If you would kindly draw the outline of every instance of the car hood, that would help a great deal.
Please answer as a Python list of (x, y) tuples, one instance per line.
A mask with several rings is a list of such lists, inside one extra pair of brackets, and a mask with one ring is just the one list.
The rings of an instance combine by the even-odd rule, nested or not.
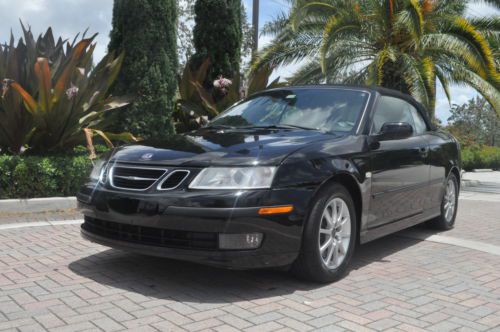
[(168, 165), (175, 166), (191, 166), (195, 167), (222, 166), (279, 165), (287, 156), (312, 142), (335, 138), (335, 136), (317, 131), (302, 130), (216, 130), (203, 129), (182, 135), (175, 135), (162, 141), (144, 141), (139, 143), (124, 146), (115, 150), (112, 161)]

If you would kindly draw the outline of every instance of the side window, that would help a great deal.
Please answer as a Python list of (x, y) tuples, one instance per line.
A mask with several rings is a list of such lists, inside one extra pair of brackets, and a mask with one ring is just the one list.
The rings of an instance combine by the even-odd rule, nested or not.
[(425, 121), (420, 113), (416, 108), (411, 105), (410, 104), (410, 108), (415, 125), (415, 133), (418, 135), (425, 133), (428, 129)]
[(372, 132), (376, 134), (379, 133), (383, 125), (384, 124), (390, 122), (405, 122), (411, 125), (415, 132), (415, 126), (413, 118), (410, 109), (411, 105), (401, 99), (387, 96), (381, 96), (378, 103), (373, 117)]

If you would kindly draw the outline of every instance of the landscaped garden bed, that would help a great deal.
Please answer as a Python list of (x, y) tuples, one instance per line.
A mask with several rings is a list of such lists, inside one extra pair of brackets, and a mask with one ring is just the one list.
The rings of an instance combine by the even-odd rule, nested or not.
[(88, 156), (88, 152), (84, 151), (73, 155), (33, 156), (23, 155), (19, 156), (7, 155), (0, 155), (0, 199), (19, 198), (28, 198), (62, 196), (74, 196), (79, 188), (88, 176), (92, 167), (92, 163)]
[(470, 171), (476, 169), (491, 169), (496, 170), (500, 169), (500, 147), (484, 146), (482, 147), (467, 147), (462, 149), (462, 168), (466, 171)]

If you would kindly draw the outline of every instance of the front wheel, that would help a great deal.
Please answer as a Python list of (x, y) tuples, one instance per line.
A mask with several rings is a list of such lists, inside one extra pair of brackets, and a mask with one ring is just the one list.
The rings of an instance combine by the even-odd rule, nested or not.
[(291, 269), (300, 277), (314, 282), (331, 282), (337, 280), (343, 276), (350, 262), (356, 245), (357, 231), (356, 215), (353, 200), (347, 189), (339, 184), (335, 184), (320, 193), (315, 201), (309, 217), (306, 223), (303, 235), (301, 253)]
[(429, 226), (436, 229), (443, 230), (448, 230), (453, 228), (455, 221), (457, 212), (459, 188), (458, 184), (458, 180), (456, 176), (451, 172), (446, 183), (446, 187), (445, 187), (441, 205), (441, 215), (437, 217), (429, 222)]

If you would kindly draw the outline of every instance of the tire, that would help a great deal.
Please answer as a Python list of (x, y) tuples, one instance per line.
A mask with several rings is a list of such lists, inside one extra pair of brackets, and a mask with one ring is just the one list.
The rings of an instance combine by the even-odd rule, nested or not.
[[(443, 196), (441, 206), (441, 215), (429, 221), (428, 224), (431, 228), (441, 230), (449, 230), (454, 227), (457, 211), (458, 203), (459, 187), (458, 180), (455, 174), (451, 173), (449, 174), (445, 187), (443, 191)], [(450, 210), (450, 204), (452, 204), (452, 210)]]
[[(316, 197), (311, 211), (304, 227), (301, 250), (297, 259), (292, 266), (292, 272), (300, 278), (310, 281), (324, 283), (332, 282), (341, 278), (346, 272), (356, 247), (357, 233), (356, 213), (352, 197), (346, 188), (339, 184), (335, 183), (319, 193)], [(328, 220), (337, 219), (336, 226)], [(343, 225), (337, 222), (344, 220)]]

